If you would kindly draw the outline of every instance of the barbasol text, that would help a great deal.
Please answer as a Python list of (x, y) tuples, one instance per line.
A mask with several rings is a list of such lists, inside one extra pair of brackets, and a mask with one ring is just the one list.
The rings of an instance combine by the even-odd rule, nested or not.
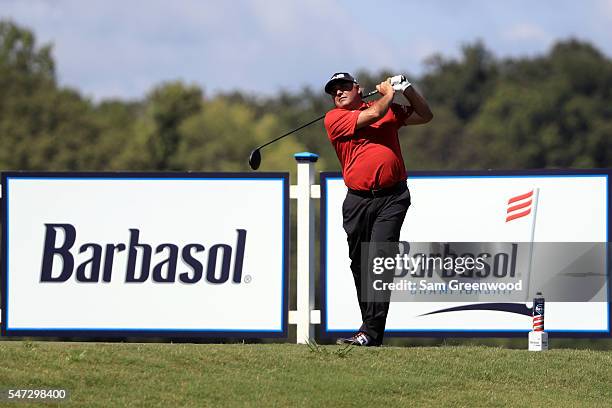
[[(203, 278), (208, 282), (214, 284), (222, 284), (230, 280), (234, 283), (241, 283), (247, 231), (243, 229), (236, 229), (237, 234), (235, 248), (228, 244), (220, 243), (214, 244), (207, 248), (199, 243), (189, 243), (181, 247), (171, 243), (160, 243), (156, 245), (149, 243), (139, 229), (129, 228), (129, 239), (127, 243), (109, 243), (103, 244), (90, 242), (75, 246), (77, 239), (77, 231), (73, 224), (45, 224), (45, 234), (40, 282), (66, 282), (74, 275), (76, 281), (85, 283), (110, 282), (113, 277), (115, 254), (127, 250), (127, 261), (125, 267), (125, 283), (142, 283), (148, 280), (157, 283), (173, 283), (177, 281), (188, 284), (198, 283)], [(89, 258), (79, 263), (75, 262), (76, 253), (81, 254), (86, 253)], [(163, 259), (152, 265), (152, 254), (163, 254)], [(220, 260), (220, 272), (216, 271), (218, 260)], [(63, 240), (58, 235), (58, 231), (63, 232)], [(61, 262), (53, 263), (58, 257)], [(235, 250), (232, 262), (232, 254)]]

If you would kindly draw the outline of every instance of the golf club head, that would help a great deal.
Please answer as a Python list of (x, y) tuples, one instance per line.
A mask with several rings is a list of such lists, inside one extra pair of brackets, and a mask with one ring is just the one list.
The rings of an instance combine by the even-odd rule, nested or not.
[(261, 154), (258, 148), (252, 151), (249, 158), (249, 164), (252, 170), (256, 170), (260, 167), (261, 161)]

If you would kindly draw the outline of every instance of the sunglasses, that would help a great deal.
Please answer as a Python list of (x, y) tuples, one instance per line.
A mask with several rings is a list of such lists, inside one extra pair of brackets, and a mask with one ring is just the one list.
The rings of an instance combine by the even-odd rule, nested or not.
[(330, 87), (330, 91), (332, 95), (336, 93), (338, 90), (345, 91), (349, 91), (353, 89), (354, 83), (349, 81), (341, 81), (334, 84)]

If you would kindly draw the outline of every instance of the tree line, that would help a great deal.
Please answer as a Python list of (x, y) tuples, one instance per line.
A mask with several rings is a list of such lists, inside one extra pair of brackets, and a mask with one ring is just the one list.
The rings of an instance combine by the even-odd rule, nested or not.
[[(139, 101), (116, 100), (92, 101), (76, 90), (58, 85), (51, 44), (38, 45), (33, 32), (6, 19), (0, 21), (0, 170), (143, 171), (249, 171), (247, 159), (251, 149), (326, 112), (332, 105), (331, 98), (320, 89), (304, 88), (297, 92), (279, 91), (276, 95), (263, 97), (241, 92), (207, 95), (200, 86), (177, 81), (160, 83)], [(413, 170), (568, 168), (610, 167), (612, 153), (612, 60), (589, 43), (573, 39), (558, 42), (544, 55), (516, 58), (498, 58), (481, 42), (465, 45), (456, 59), (436, 54), (427, 59), (425, 72), (418, 77), (405, 70), (355, 73), (367, 91), (383, 78), (402, 72), (417, 86), (429, 102), (436, 118), (428, 125), (401, 128), (400, 137), (407, 168)], [(299, 151), (311, 151), (320, 154), (319, 170), (339, 170), (338, 161), (320, 122), (264, 150), (261, 170), (293, 170), (295, 166), (292, 154)]]

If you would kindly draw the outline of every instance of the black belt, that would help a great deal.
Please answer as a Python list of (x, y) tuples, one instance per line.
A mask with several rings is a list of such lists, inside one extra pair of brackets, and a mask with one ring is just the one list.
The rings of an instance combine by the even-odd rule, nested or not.
[(366, 198), (372, 198), (383, 197), (402, 192), (406, 191), (407, 189), (406, 181), (402, 181), (390, 187), (380, 189), (362, 190), (358, 190), (348, 189), (348, 192), (355, 195)]

